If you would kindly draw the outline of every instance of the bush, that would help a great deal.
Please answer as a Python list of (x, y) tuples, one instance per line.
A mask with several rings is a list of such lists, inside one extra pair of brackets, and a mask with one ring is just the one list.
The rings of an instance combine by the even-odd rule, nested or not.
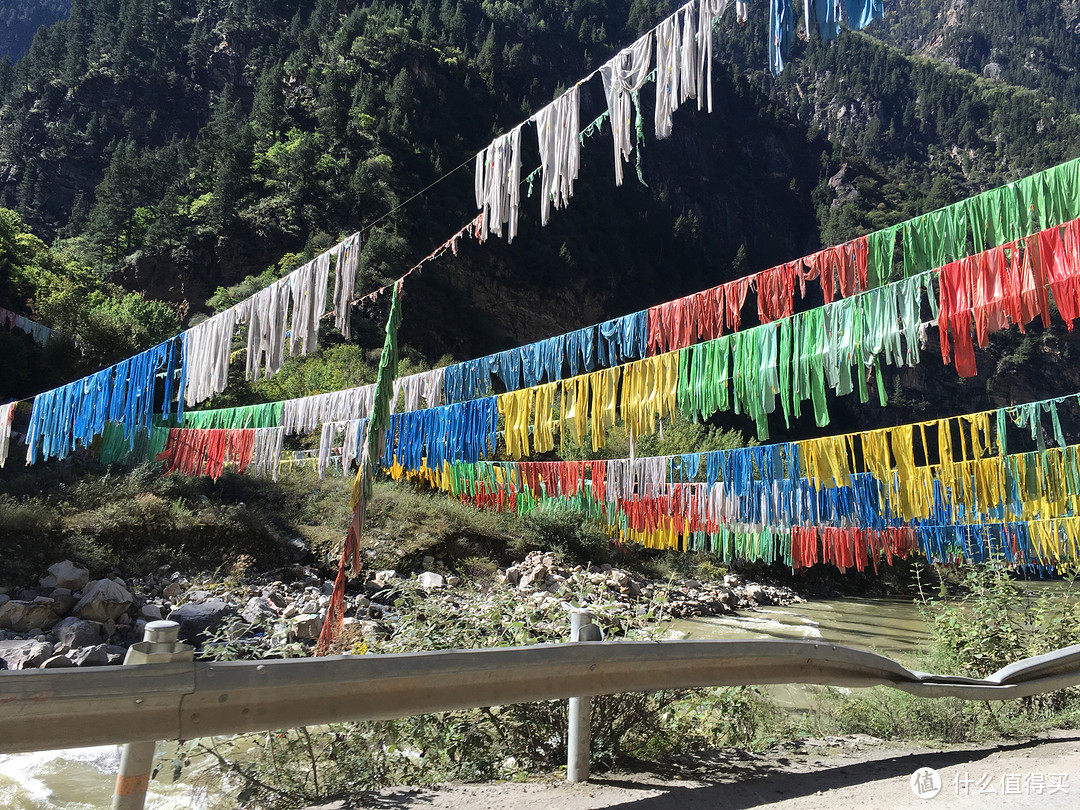
[[(982, 678), (1018, 660), (1080, 643), (1080, 607), (1070, 578), (1066, 592), (1030, 596), (1005, 568), (995, 565), (975, 565), (964, 568), (959, 583), (964, 595), (954, 601), (935, 599), (923, 601), (922, 608), (932, 640), (922, 665), (929, 671)], [(826, 704), (824, 721), (837, 733), (865, 733), (884, 738), (959, 742), (1029, 735), (1047, 727), (1073, 727), (1080, 718), (1080, 690), (1074, 688), (1010, 701), (976, 702), (948, 698), (926, 699), (882, 687), (849, 696), (833, 691)]]
[(572, 508), (546, 503), (524, 516), (524, 527), (532, 533), (539, 548), (559, 553), (569, 561), (601, 563), (608, 559), (608, 540), (602, 529), (580, 512)]
[[(546, 701), (409, 717), (391, 721), (337, 724), (317, 729), (300, 729), (226, 742), (205, 741), (182, 752), (186, 756), (201, 754), (237, 783), (237, 791), (256, 807), (295, 807), (393, 784), (424, 784), (450, 780), (481, 781), (512, 778), (559, 768), (567, 761), (567, 701)], [(726, 688), (609, 695), (593, 698), (591, 762), (597, 771), (724, 745), (759, 747), (774, 742), (778, 729), (787, 728), (785, 717), (755, 689)], [(507, 589), (477, 590), (453, 600), (432, 597), (414, 584), (401, 582), (381, 594), (378, 601), (394, 603), (390, 638), (360, 645), (347, 640), (338, 651), (393, 653), (436, 649), (479, 648), (564, 641), (569, 633), (568, 618), (563, 607), (544, 607)], [(622, 627), (607, 619), (607, 632), (649, 638), (651, 617), (645, 614)], [(589, 602), (599, 594), (565, 595), (572, 603), (589, 606), (604, 621), (604, 606)]]

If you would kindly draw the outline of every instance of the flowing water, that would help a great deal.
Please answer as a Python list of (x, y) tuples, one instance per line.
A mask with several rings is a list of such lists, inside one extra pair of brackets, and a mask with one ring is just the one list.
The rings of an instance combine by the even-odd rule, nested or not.
[[(669, 636), (673, 638), (739, 640), (764, 639), (811, 640), (835, 643), (879, 653), (908, 666), (913, 666), (915, 657), (929, 639), (926, 623), (913, 600), (886, 597), (821, 600), (780, 607), (766, 607), (727, 616), (674, 620), (670, 625)], [(813, 689), (796, 684), (763, 686), (764, 691), (777, 703), (792, 710), (804, 710), (814, 708)]]
[(815, 601), (782, 607), (765, 607), (735, 615), (716, 617), (674, 620), (670, 627), (672, 634), (693, 639), (762, 639), (817, 640), (870, 650), (906, 663), (928, 639), (926, 624), (912, 600), (895, 598), (850, 598), (844, 599)]
[[(101, 746), (91, 748), (69, 749), (0, 756), (0, 807), (10, 810), (97, 810), (111, 807), (112, 795), (119, 764), (119, 746)], [(183, 783), (172, 784), (154, 779), (150, 784), (146, 807), (152, 810), (200, 810), (207, 806), (206, 789)]]

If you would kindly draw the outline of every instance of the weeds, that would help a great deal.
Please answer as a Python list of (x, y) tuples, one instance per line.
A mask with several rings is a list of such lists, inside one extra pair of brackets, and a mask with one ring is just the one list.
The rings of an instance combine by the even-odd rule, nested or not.
[[(1073, 578), (1067, 579), (1065, 593), (1047, 592), (1030, 596), (1008, 570), (994, 564), (964, 567), (957, 583), (964, 595), (956, 600), (923, 599), (920, 605), (932, 639), (922, 665), (929, 671), (982, 678), (1018, 660), (1080, 643), (1080, 602), (1076, 597)], [(919, 698), (888, 688), (881, 687), (850, 695), (833, 690), (827, 694), (821, 720), (831, 733), (865, 733), (884, 738), (957, 742), (1028, 736), (1046, 728), (1074, 726), (1080, 721), (1080, 690), (1074, 688), (1008, 701), (980, 702)]]
[[(190, 754), (213, 764), (256, 807), (291, 807), (393, 784), (422, 784), (450, 780), (479, 781), (516, 778), (561, 767), (566, 761), (567, 702), (547, 701), (409, 717), (391, 721), (344, 724), (280, 732), (263, 738), (240, 738), (232, 742), (210, 741)], [(750, 748), (767, 746), (775, 740), (785, 716), (754, 689), (722, 688), (707, 690), (678, 690), (598, 696), (592, 702), (593, 767), (599, 771), (642, 760), (656, 761), (703, 748), (733, 745)], [(478, 589), (452, 597), (434, 597), (412, 584), (402, 582), (378, 595), (378, 601), (393, 605), (390, 636), (359, 645), (356, 639), (343, 640), (339, 652), (393, 653), (435, 649), (478, 648), (565, 641), (569, 624), (565, 604), (524, 600), (508, 589)], [(651, 638), (656, 628), (649, 612), (626, 620), (597, 588), (596, 592), (566, 593), (561, 597), (572, 605), (589, 607), (607, 625), (607, 632), (637, 638)], [(217, 657), (243, 655), (243, 645), (227, 638), (253, 632), (236, 626), (208, 645)], [(278, 655), (294, 652), (282, 638), (276, 648)]]

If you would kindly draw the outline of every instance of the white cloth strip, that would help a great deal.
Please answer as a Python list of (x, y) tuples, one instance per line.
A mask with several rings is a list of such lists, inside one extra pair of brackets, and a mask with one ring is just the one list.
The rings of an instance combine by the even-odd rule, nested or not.
[(347, 341), (351, 337), (350, 320), (350, 302), (354, 293), (359, 264), (361, 248), (360, 234), (356, 233), (342, 241), (336, 248), (335, 281), (333, 296), (334, 325)]
[(250, 298), (246, 320), (248, 327), (246, 377), (250, 380), (258, 380), (261, 371), (265, 380), (278, 372), (284, 363), (285, 334), (290, 290), (290, 275), (276, 281)]
[(0, 467), (5, 466), (8, 455), (12, 424), (14, 411), (17, 404), (16, 401), (5, 405), (0, 405)]
[(521, 163), (520, 146), (521, 124), (509, 132), (496, 138), (488, 147), (477, 154), (475, 170), (475, 192), (477, 208), (484, 214), (478, 241), (484, 242), (489, 232), (502, 237), (503, 224), (507, 222), (507, 239), (510, 243), (516, 235), (520, 190), (520, 167)]
[(651, 63), (651, 47), (654, 34), (650, 31), (631, 46), (621, 51), (611, 60), (600, 68), (607, 98), (614, 145), (616, 186), (623, 183), (623, 164), (633, 152), (633, 137), (634, 125), (632, 119), (634, 113), (632, 95), (644, 85)]
[(328, 250), (312, 261), (290, 274), (290, 284), (292, 307), (290, 354), (294, 356), (298, 354), (306, 355), (317, 348), (320, 319), (325, 312), (328, 286), (331, 254)]
[(183, 361), (186, 372), (185, 404), (192, 407), (221, 392), (227, 387), (229, 359), (236, 322), (237, 308), (230, 308), (187, 330), (184, 342), (184, 356)]
[(253, 474), (264, 477), (270, 477), (274, 482), (278, 480), (280, 462), (283, 443), (284, 431), (281, 427), (255, 429), (253, 456), (249, 466)]
[(573, 195), (573, 184), (578, 175), (580, 164), (580, 94), (578, 85), (574, 85), (569, 90), (530, 119), (536, 123), (542, 169), (541, 194), (541, 225), (547, 225), (552, 204), (557, 209), (565, 207)]

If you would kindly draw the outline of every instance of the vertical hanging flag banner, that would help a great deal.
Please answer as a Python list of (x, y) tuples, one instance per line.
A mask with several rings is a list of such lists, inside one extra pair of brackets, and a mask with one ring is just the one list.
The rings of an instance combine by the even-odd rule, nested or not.
[(400, 280), (393, 288), (391, 305), (375, 388), (374, 402), (367, 428), (367, 441), (363, 443), (363, 451), (351, 494), (350, 503), (353, 513), (339, 562), (339, 567), (326, 617), (317, 644), (317, 654), (324, 655), (342, 631), (344, 620), (344, 591), (347, 569), (354, 574), (359, 570), (359, 543), (362, 533), (367, 503), (371, 494), (376, 465), (383, 454), (386, 442), (386, 428), (390, 421), (391, 401), (398, 369), (398, 349), (397, 334), (401, 321)]

